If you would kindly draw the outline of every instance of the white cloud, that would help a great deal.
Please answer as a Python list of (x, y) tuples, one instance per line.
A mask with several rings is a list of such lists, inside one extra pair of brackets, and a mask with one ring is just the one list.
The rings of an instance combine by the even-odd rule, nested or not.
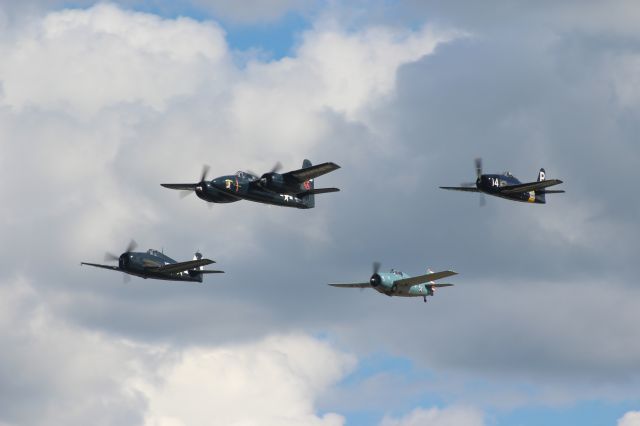
[(402, 418), (385, 417), (380, 424), (380, 426), (484, 426), (484, 416), (482, 412), (474, 408), (464, 407), (449, 407), (444, 409), (434, 408), (429, 409), (417, 408)]
[(149, 399), (149, 413), (146, 420), (146, 425), (208, 425), (212, 422), (231, 425), (343, 425), (345, 420), (342, 416), (332, 413), (317, 415), (314, 411), (313, 403), (317, 397), (338, 380), (353, 366), (354, 359), (333, 349), (327, 344), (312, 338), (300, 336), (271, 337), (256, 343), (215, 348), (187, 350), (180, 362), (163, 373), (164, 383), (144, 391)]
[[(42, 18), (34, 17), (0, 36), (0, 83), (3, 89), (0, 98), (0, 166), (24, 186), (35, 186), (46, 181), (47, 190), (17, 206), (3, 206), (3, 219), (10, 227), (8, 234), (40, 233), (42, 238), (64, 248), (56, 253), (70, 259), (125, 245), (132, 236), (144, 245), (155, 225), (223, 220), (234, 205), (208, 212), (194, 197), (178, 203), (176, 195), (158, 187), (158, 182), (195, 179), (203, 162), (223, 174), (242, 168), (265, 171), (278, 160), (293, 169), (317, 149), (333, 123), (325, 114), (329, 110), (352, 119), (366, 120), (368, 109), (393, 93), (397, 68), (432, 52), (437, 44), (454, 36), (425, 29), (417, 31), (380, 27), (350, 32), (335, 25), (324, 24), (305, 33), (295, 56), (272, 62), (251, 61), (245, 69), (232, 64), (223, 31), (214, 23), (184, 19), (164, 19), (152, 14), (128, 11), (111, 4), (100, 4), (87, 9), (72, 9), (52, 12)], [(219, 236), (227, 250), (247, 252), (255, 243), (253, 226), (265, 225), (243, 209), (232, 233)], [(22, 188), (1, 181), (0, 196), (11, 199), (21, 196)], [(319, 217), (312, 237), (327, 234)], [(197, 228), (184, 238), (202, 238)], [(282, 212), (266, 212), (281, 221)], [(18, 160), (27, 158), (28, 167)]]
[(42, 297), (26, 280), (20, 278), (0, 286), (0, 341), (4, 349), (0, 355), (0, 388), (4, 398), (0, 404), (0, 422), (28, 425), (51, 424), (82, 425), (90, 421), (99, 424), (134, 424), (141, 420), (144, 403), (139, 393), (127, 385), (128, 378), (132, 376), (146, 377), (143, 368), (152, 368), (154, 357), (147, 349), (133, 345), (121, 339), (108, 339), (98, 334), (70, 325), (56, 316)]
[(197, 347), (184, 350), (160, 345), (144, 345), (74, 326), (61, 319), (26, 280), (18, 279), (0, 286), (0, 342), (5, 349), (0, 356), (0, 389), (5, 396), (0, 404), (0, 423), (32, 425), (45, 424), (139, 424), (144, 417), (146, 425), (207, 425), (212, 423), (246, 425), (256, 424), (267, 425), (299, 424), (335, 426), (344, 424), (344, 417), (334, 413), (316, 414), (314, 404), (317, 398), (346, 374), (354, 366), (355, 358), (335, 349), (327, 343), (305, 335), (274, 336), (249, 343), (216, 347)]
[(631, 411), (626, 413), (623, 417), (618, 420), (617, 425), (618, 426), (640, 426), (640, 411)]
[[(186, 18), (166, 20), (150, 14), (129, 12), (109, 4), (100, 4), (85, 10), (72, 9), (49, 13), (44, 19), (34, 22), (12, 37), (7, 37), (0, 45), (3, 60), (0, 66), (0, 78), (3, 84), (3, 103), (19, 110), (28, 107), (35, 107), (79, 113), (94, 113), (103, 108), (126, 102), (137, 102), (156, 109), (163, 109), (171, 98), (191, 95), (205, 84), (219, 84), (224, 81), (227, 56), (224, 32), (212, 22), (202, 23)], [(208, 73), (213, 68), (217, 73)]]

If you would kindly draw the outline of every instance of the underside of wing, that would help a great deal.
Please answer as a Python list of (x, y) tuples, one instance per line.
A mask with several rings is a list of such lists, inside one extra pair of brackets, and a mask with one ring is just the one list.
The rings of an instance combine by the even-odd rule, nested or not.
[(333, 283), (329, 284), (330, 286), (344, 288), (369, 288), (371, 287), (370, 283), (366, 282), (368, 283)]
[(176, 190), (194, 190), (195, 188), (198, 184), (192, 183), (188, 183), (190, 184), (161, 184), (163, 187)]
[(433, 283), (435, 284), (430, 284), (431, 287), (439, 288), (452, 286), (455, 284), (445, 283)]
[(537, 182), (532, 182), (515, 185), (511, 185), (502, 187), (500, 192), (504, 194), (510, 194), (527, 192), (534, 191), (538, 191), (551, 186), (557, 185), (563, 183), (561, 180), (555, 179), (546, 180)]
[(295, 170), (284, 174), (285, 177), (289, 177), (294, 179), (301, 183), (315, 178), (336, 170), (341, 167), (332, 162), (326, 162), (321, 164), (316, 165), (306, 168)]
[(199, 273), (204, 274), (211, 274), (224, 273), (224, 271), (220, 270), (200, 270)]
[(565, 193), (565, 191), (563, 190), (544, 190), (542, 191), (538, 191), (538, 193), (547, 194)]
[(479, 192), (479, 190), (475, 187), (444, 187), (442, 186), (439, 188), (449, 190), (453, 190), (469, 192)]
[(101, 268), (111, 270), (120, 271), (121, 269), (117, 266), (107, 265), (97, 264), (93, 263), (81, 262), (81, 265), (86, 265)]
[(216, 263), (209, 259), (201, 259), (197, 260), (194, 260), (176, 263), (164, 265), (164, 266), (153, 268), (149, 268), (154, 272), (158, 272), (170, 274), (173, 273), (177, 273), (189, 270), (214, 263)]
[(398, 286), (411, 286), (419, 284), (426, 283), (447, 277), (452, 276), (457, 274), (456, 272), (449, 270), (444, 271), (436, 272), (409, 278), (397, 280), (393, 283)]

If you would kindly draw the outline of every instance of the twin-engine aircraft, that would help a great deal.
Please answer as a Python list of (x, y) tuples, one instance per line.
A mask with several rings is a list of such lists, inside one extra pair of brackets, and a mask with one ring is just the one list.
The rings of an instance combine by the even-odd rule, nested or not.
[[(203, 259), (200, 253), (196, 252), (192, 261), (177, 262), (157, 250), (150, 249), (146, 252), (133, 252), (137, 244), (132, 240), (126, 250), (119, 257), (107, 252), (105, 255), (105, 260), (118, 261), (118, 266), (114, 266), (83, 262), (80, 264), (116, 271), (120, 271), (126, 274), (137, 276), (145, 279), (150, 278), (154, 279), (176, 281), (203, 282), (203, 274), (220, 273), (225, 272), (218, 270), (203, 270), (204, 266), (215, 263), (212, 259)], [(124, 275), (125, 281), (129, 279), (129, 275)]]
[(373, 267), (373, 273), (368, 282), (356, 283), (335, 283), (329, 284), (330, 286), (346, 288), (372, 288), (388, 296), (415, 297), (423, 297), (424, 302), (427, 302), (427, 296), (433, 296), (436, 288), (452, 286), (454, 284), (442, 283), (435, 283), (434, 281), (451, 276), (456, 275), (456, 272), (449, 270), (438, 272), (434, 272), (428, 269), (428, 274), (412, 277), (402, 272), (392, 269), (388, 272), (379, 272), (380, 266), (380, 262), (374, 262)]
[[(175, 184), (161, 184), (161, 186), (170, 189), (195, 192), (198, 197), (206, 201), (214, 203), (229, 203), (239, 201), (243, 199), (266, 204), (304, 209), (314, 208), (315, 204), (314, 195), (339, 191), (339, 188), (314, 188), (314, 179), (337, 169), (341, 167), (331, 161), (313, 166), (309, 160), (305, 159), (300, 169), (281, 174), (277, 172), (281, 167), (280, 163), (276, 164), (270, 172), (265, 173), (260, 177), (250, 172), (240, 171), (233, 175), (222, 176), (211, 180), (206, 180), (209, 169), (207, 165), (203, 169), (199, 183)], [(186, 191), (185, 195), (191, 193)]]
[(565, 190), (549, 190), (545, 188), (564, 183), (558, 179), (546, 180), (545, 170), (541, 168), (536, 182), (522, 183), (509, 172), (505, 172), (502, 174), (482, 174), (482, 160), (479, 158), (475, 160), (477, 179), (475, 183), (464, 183), (459, 187), (439, 187), (443, 189), (472, 192), (481, 192), (480, 204), (484, 205), (485, 201), (482, 194), (486, 194), (516, 201), (542, 204), (546, 204), (545, 194), (565, 193)]

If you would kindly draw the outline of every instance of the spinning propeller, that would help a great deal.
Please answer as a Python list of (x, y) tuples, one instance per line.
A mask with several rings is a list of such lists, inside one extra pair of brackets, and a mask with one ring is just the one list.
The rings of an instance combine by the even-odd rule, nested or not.
[(282, 169), (282, 165), (280, 161), (278, 161), (272, 168), (269, 172), (262, 174), (262, 176), (257, 181), (260, 186), (265, 187), (268, 185), (268, 184), (272, 179), (273, 174), (278, 172), (278, 171)]
[[(106, 252), (104, 257), (105, 261), (119, 261), (120, 257), (113, 254), (109, 252)], [(123, 254), (126, 253), (132, 252), (137, 246), (137, 242), (136, 244), (135, 240), (131, 239)], [(124, 272), (123, 277), (123, 282), (127, 283), (128, 282), (130, 281), (130, 276)]]
[[(477, 176), (476, 182), (472, 183), (468, 182), (463, 183), (459, 186), (463, 187), (474, 188), (479, 186), (481, 182), (482, 172), (482, 158), (476, 158), (475, 160), (476, 178)], [(480, 198), (479, 197), (480, 206), (484, 206), (486, 203), (486, 199), (484, 193), (480, 192), (479, 194)]]
[(373, 273), (369, 281), (370, 285), (375, 288), (376, 287), (381, 284), (382, 279), (381, 278), (378, 272), (379, 272), (381, 264), (377, 261), (375, 261), (372, 266), (373, 272)]

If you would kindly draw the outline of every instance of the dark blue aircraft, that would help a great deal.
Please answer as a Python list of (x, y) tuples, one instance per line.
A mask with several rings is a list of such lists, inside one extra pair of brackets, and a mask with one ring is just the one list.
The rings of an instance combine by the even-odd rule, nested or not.
[(278, 163), (268, 172), (259, 177), (255, 174), (241, 170), (233, 175), (220, 176), (212, 180), (207, 180), (208, 166), (204, 166), (200, 181), (196, 183), (160, 184), (166, 188), (184, 191), (185, 196), (193, 191), (199, 198), (212, 203), (229, 203), (244, 200), (279, 206), (306, 209), (315, 207), (315, 195), (339, 191), (339, 188), (314, 188), (314, 179), (340, 168), (336, 163), (328, 162), (313, 166), (309, 160), (305, 159), (300, 169), (281, 174), (277, 172), (282, 166)]
[[(546, 179), (545, 171), (542, 167), (539, 172), (537, 181), (533, 182), (522, 183), (508, 171), (501, 174), (482, 174), (482, 160), (479, 158), (475, 160), (477, 179), (475, 183), (464, 183), (459, 187), (439, 187), (443, 189), (471, 192), (477, 192), (516, 201), (542, 204), (546, 203), (545, 194), (565, 193), (565, 190), (549, 190), (545, 188), (563, 183), (560, 179)], [(484, 197), (480, 198), (481, 205), (485, 204)]]
[[(146, 252), (132, 252), (137, 245), (133, 239), (122, 255), (116, 256), (107, 252), (105, 255), (105, 260), (109, 261), (118, 261), (118, 266), (81, 262), (81, 265), (86, 265), (111, 270), (117, 271), (147, 279), (148, 278), (163, 280), (178, 281), (199, 282), (203, 282), (203, 274), (220, 273), (224, 271), (214, 270), (204, 270), (203, 267), (216, 262), (209, 259), (203, 259), (201, 254), (196, 252), (192, 261), (178, 262), (159, 251), (150, 249)], [(128, 280), (128, 275), (125, 275), (125, 281)]]

